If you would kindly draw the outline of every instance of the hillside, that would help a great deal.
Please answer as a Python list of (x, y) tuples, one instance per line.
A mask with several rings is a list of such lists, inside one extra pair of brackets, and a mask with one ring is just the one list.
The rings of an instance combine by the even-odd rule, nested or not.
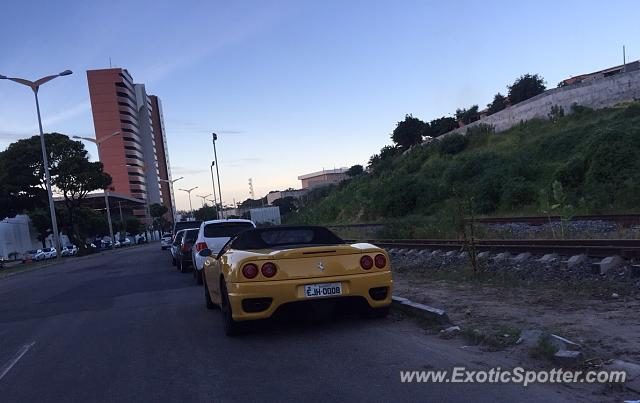
[(560, 210), (566, 214), (640, 211), (640, 101), (595, 111), (578, 105), (565, 117), (561, 111), (547, 120), (533, 120), (496, 134), (487, 126), (470, 129), (465, 136), (451, 135), (405, 151), (391, 148), (372, 159), (369, 171), (343, 182), (339, 185), (310, 192), (299, 211), (289, 216), (286, 221), (294, 223), (338, 224), (364, 222), (394, 222), (419, 223), (441, 229), (453, 214), (461, 199), (472, 206), (474, 213), (480, 216), (539, 214), (550, 209)]

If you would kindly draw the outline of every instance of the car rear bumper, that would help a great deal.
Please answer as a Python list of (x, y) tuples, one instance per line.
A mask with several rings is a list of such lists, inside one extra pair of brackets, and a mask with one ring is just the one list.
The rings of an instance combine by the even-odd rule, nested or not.
[[(280, 306), (293, 302), (360, 297), (365, 300), (370, 307), (375, 308), (385, 307), (391, 305), (393, 280), (390, 271), (367, 273), (353, 275), (289, 280), (231, 283), (227, 284), (228, 292), (234, 320), (239, 321), (263, 319), (271, 317)], [(342, 294), (338, 296), (309, 298), (304, 295), (304, 286), (312, 284), (332, 283), (340, 282), (342, 286)], [(258, 312), (250, 312), (244, 311), (248, 304), (255, 301), (269, 307)], [(376, 291), (386, 287), (386, 296), (381, 299), (374, 299), (371, 294), (376, 295)]]

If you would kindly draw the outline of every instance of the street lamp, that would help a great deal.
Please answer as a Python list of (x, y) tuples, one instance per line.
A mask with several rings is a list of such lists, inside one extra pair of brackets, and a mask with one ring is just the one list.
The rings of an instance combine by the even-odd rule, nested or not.
[(218, 185), (218, 193), (220, 201), (221, 217), (222, 218), (224, 218), (223, 201), (221, 192), (221, 188), (218, 164), (216, 148), (217, 133), (212, 133), (212, 138), (214, 153), (214, 158), (216, 170)]
[[(97, 138), (86, 137), (78, 136), (72, 136), (72, 138), (91, 142), (95, 144), (98, 149), (99, 154), (100, 152), (100, 145), (107, 140), (112, 138), (118, 135), (120, 135), (120, 131), (115, 131), (115, 132), (98, 140)], [(109, 229), (110, 239), (113, 244), (114, 241), (114, 237), (113, 233), (112, 220), (110, 212), (109, 193), (108, 188), (104, 189), (106, 210), (108, 218), (108, 223)]]
[(73, 71), (66, 70), (58, 74), (47, 76), (39, 79), (35, 81), (31, 81), (24, 79), (0, 75), (0, 79), (7, 79), (26, 86), (32, 89), (35, 97), (36, 106), (42, 151), (43, 163), (45, 174), (45, 178), (49, 204), (53, 234), (56, 251), (56, 258), (61, 258), (61, 245), (57, 225), (57, 221), (55, 211), (55, 207), (53, 199), (52, 188), (49, 170), (48, 161), (43, 130), (39, 105), (38, 92), (40, 86), (58, 77), (71, 75)]
[(210, 167), (211, 176), (213, 193), (213, 205), (215, 209), (216, 213), (216, 218), (220, 218), (220, 215), (218, 209), (216, 193), (215, 186), (216, 188), (213, 171), (214, 164), (215, 166), (215, 161), (212, 161)]
[[(171, 195), (173, 198), (174, 194), (174, 188), (173, 184), (178, 181), (182, 179), (183, 179), (183, 177), (179, 177), (179, 178), (171, 180), (163, 179), (159, 179), (159, 181), (167, 183), (169, 183), (171, 187)], [(174, 224), (175, 224), (176, 218), (176, 213), (175, 200), (176, 199), (172, 200), (172, 210), (173, 208), (172, 215)]]
[(193, 207), (192, 208), (191, 197), (191, 192), (199, 187), (197, 187), (197, 186), (190, 189), (179, 189), (179, 190), (187, 192), (189, 196), (189, 200), (191, 213), (192, 218), (194, 218)]
[(202, 199), (202, 207), (204, 207), (205, 203), (205, 199), (206, 199), (210, 196), (212, 196), (212, 194), (209, 194), (205, 195), (195, 195), (198, 197)]

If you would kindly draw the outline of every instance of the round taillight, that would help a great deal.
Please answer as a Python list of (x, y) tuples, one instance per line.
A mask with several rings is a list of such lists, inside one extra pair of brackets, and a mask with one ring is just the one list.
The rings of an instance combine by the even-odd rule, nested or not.
[(386, 257), (382, 254), (377, 254), (374, 259), (375, 265), (378, 268), (382, 268), (386, 266), (387, 261)]
[(254, 264), (247, 264), (242, 268), (242, 272), (245, 277), (249, 279), (252, 279), (256, 277), (258, 273), (258, 267)]
[(263, 264), (261, 268), (261, 271), (264, 276), (270, 278), (276, 275), (277, 269), (276, 265), (270, 262), (266, 262), (268, 263)]
[(372, 268), (374, 263), (372, 258), (370, 256), (366, 255), (364, 256), (362, 256), (360, 260), (360, 264), (363, 269), (368, 270)]

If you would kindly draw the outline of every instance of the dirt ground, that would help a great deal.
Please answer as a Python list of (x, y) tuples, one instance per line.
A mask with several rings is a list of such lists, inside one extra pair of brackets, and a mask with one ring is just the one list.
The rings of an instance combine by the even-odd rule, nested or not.
[(415, 270), (415, 267), (403, 267), (402, 262), (394, 261), (394, 294), (422, 303), (446, 310), (451, 321), (463, 329), (477, 329), (488, 332), (498, 329), (513, 329), (517, 330), (536, 329), (545, 330), (570, 339), (582, 345), (586, 359), (595, 362), (616, 358), (640, 364), (640, 296), (636, 295), (602, 298), (574, 295), (549, 285), (532, 289), (523, 287), (511, 288), (501, 285), (481, 284), (450, 279), (444, 280), (431, 278), (428, 271)]

